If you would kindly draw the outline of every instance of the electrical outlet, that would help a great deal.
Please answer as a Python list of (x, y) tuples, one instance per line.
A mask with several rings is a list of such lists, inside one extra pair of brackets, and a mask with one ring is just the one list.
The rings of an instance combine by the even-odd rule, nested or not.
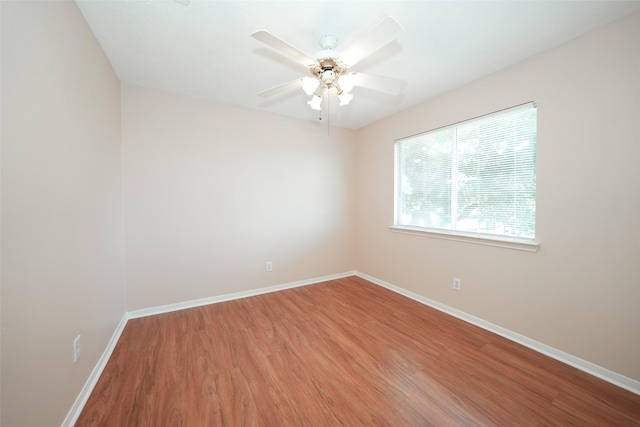
[(73, 360), (75, 364), (78, 360), (80, 356), (81, 350), (81, 335), (79, 335), (74, 339), (73, 344)]
[(272, 263), (271, 261), (267, 261), (266, 264), (266, 271), (268, 272), (272, 271), (273, 267)]
[(457, 291), (461, 291), (461, 279), (457, 278), (453, 278), (453, 289)]

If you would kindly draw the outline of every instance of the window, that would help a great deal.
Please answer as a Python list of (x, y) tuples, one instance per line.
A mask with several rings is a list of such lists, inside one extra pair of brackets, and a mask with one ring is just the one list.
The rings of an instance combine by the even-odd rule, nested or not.
[(396, 141), (395, 228), (402, 229), (528, 244), (535, 242), (536, 188), (536, 106), (532, 103), (527, 104)]

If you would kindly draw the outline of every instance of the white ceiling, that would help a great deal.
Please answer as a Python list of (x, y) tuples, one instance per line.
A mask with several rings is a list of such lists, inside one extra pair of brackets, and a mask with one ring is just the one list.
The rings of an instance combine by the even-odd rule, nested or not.
[(255, 30), (266, 29), (311, 56), (319, 49), (318, 42), (323, 35), (330, 34), (340, 39), (337, 50), (355, 40), (386, 16), (393, 16), (403, 28), (400, 37), (361, 62), (352, 70), (407, 81), (402, 94), (393, 96), (362, 88), (354, 88), (354, 100), (346, 107), (330, 106), (331, 126), (357, 129), (440, 94), (565, 42), (589, 31), (640, 9), (640, 1), (347, 1), (231, 1), (167, 0), (163, 1), (105, 0), (77, 0), (80, 9), (122, 82), (308, 120), (318, 120), (319, 113), (307, 107), (308, 96), (299, 88), (267, 99), (255, 95), (261, 91), (309, 74), (305, 68), (250, 36)]

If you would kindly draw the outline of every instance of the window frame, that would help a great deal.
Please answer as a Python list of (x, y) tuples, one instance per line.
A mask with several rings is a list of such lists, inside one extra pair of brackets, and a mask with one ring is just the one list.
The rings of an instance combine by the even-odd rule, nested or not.
[(453, 230), (441, 228), (425, 227), (406, 225), (401, 225), (399, 219), (399, 209), (401, 193), (400, 158), (399, 151), (400, 144), (404, 141), (434, 132), (469, 124), (475, 121), (483, 120), (493, 116), (524, 108), (537, 108), (536, 103), (532, 101), (473, 118), (398, 139), (394, 143), (394, 168), (393, 225), (389, 226), (390, 230), (396, 233), (406, 234), (455, 241), (533, 252), (537, 252), (540, 245), (537, 239), (537, 226), (535, 232), (535, 238), (530, 238), (486, 233), (471, 231)]

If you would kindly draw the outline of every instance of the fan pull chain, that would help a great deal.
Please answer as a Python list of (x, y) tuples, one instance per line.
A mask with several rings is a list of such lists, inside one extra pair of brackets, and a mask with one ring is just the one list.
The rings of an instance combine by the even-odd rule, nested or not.
[(330, 96), (331, 92), (330, 90), (327, 90), (327, 136), (330, 137), (330, 128), (331, 114), (330, 110), (331, 102)]

